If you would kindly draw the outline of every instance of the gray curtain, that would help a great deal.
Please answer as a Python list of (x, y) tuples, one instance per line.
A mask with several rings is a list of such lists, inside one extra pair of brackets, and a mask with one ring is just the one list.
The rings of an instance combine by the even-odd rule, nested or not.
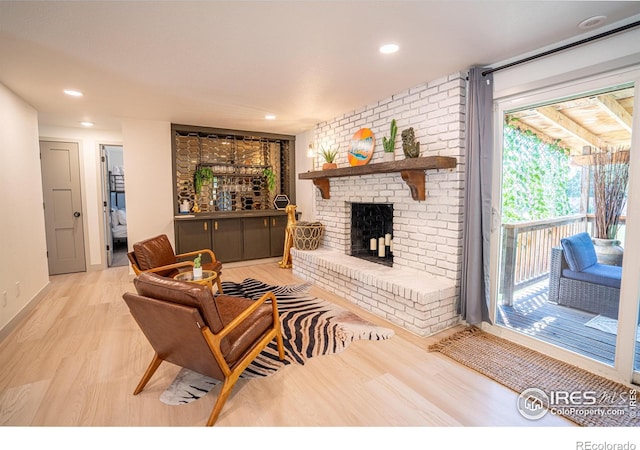
[(460, 303), (458, 312), (469, 324), (478, 324), (484, 321), (489, 321), (489, 312), (490, 236), (492, 204), (491, 200), (493, 141), (493, 74), (482, 75), (484, 68), (471, 68), (469, 72), (467, 94), (467, 126), (465, 172), (466, 187), (465, 194), (463, 240), (463, 253)]

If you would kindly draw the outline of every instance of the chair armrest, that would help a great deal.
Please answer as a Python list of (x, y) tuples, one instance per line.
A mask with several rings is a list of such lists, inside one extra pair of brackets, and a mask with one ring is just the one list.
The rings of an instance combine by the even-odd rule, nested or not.
[(230, 322), (218, 333), (213, 333), (207, 326), (203, 327), (202, 332), (207, 340), (212, 351), (224, 374), (227, 375), (231, 373), (231, 369), (224, 358), (221, 349), (221, 341), (235, 328), (245, 320), (263, 304), (270, 299), (272, 303), (273, 329), (280, 329), (279, 317), (276, 296), (270, 291), (263, 295), (250, 306), (244, 310)]
[(185, 267), (193, 267), (194, 265), (193, 261), (184, 261), (180, 262), (168, 265), (156, 267), (154, 268), (143, 270), (140, 272), (147, 272), (152, 273), (165, 271), (167, 270), (180, 268)]
[(221, 340), (227, 335), (236, 327), (245, 320), (263, 304), (269, 299), (271, 299), (272, 305), (272, 314), (274, 323), (279, 320), (276, 296), (270, 291), (264, 294), (249, 307), (244, 310), (223, 328), (220, 332), (215, 334), (215, 336), (219, 336)]
[(213, 251), (209, 249), (202, 249), (200, 250), (194, 251), (178, 254), (175, 257), (179, 259), (187, 257), (196, 256), (199, 254), (208, 254), (210, 257), (212, 262), (216, 262), (217, 260), (215, 255)]

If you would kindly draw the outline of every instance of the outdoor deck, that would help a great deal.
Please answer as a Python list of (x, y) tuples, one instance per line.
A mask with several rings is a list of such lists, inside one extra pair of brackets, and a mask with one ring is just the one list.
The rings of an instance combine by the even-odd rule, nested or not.
[[(614, 362), (616, 335), (589, 327), (584, 325), (598, 315), (558, 305), (548, 301), (548, 283), (544, 281), (524, 289), (515, 291), (512, 306), (503, 305), (498, 307), (496, 319), (497, 324), (505, 326), (536, 338), (610, 365)], [(635, 349), (635, 367), (640, 366), (640, 344)]]

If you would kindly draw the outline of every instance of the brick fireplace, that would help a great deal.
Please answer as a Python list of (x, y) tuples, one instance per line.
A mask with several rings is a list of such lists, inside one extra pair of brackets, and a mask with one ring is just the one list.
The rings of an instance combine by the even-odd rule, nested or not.
[[(330, 179), (330, 198), (322, 198), (321, 192), (315, 192), (316, 218), (325, 225), (325, 231), (321, 247), (313, 251), (292, 250), (294, 274), (310, 281), (420, 336), (426, 336), (459, 323), (459, 317), (456, 312), (461, 268), (462, 224), (463, 219), (465, 79), (460, 72), (410, 89), (362, 109), (317, 125), (315, 135), (315, 141), (346, 149), (352, 135), (361, 127), (370, 127), (378, 139), (387, 134), (391, 119), (396, 118), (399, 130), (412, 126), (421, 145), (421, 156), (450, 156), (456, 158), (457, 166), (453, 169), (425, 171), (426, 200), (415, 201), (400, 173), (378, 173)], [(390, 206), (392, 224), (382, 235), (391, 234), (393, 248), (392, 267), (351, 256), (353, 242), (351, 232), (352, 206), (357, 203), (372, 205), (373, 209)], [(339, 153), (338, 167), (348, 166), (346, 151)], [(376, 149), (370, 164), (382, 162), (382, 152)], [(396, 159), (404, 159), (399, 139), (396, 145)], [(379, 239), (382, 231), (376, 230)]]

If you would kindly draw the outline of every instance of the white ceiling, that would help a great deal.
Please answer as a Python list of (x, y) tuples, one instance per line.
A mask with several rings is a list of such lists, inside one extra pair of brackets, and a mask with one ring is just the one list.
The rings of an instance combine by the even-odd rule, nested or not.
[[(0, 82), (38, 109), (40, 124), (78, 127), (81, 120), (92, 120), (98, 129), (119, 129), (122, 118), (159, 120), (185, 124), (291, 134), (310, 129), (317, 123), (353, 111), (406, 89), (473, 66), (499, 63), (567, 40), (573, 41), (585, 36), (577, 23), (595, 15), (607, 15), (606, 23), (588, 33), (593, 34), (639, 19), (640, 2), (624, 1), (354, 1), (44, 1), (0, 1)], [(380, 55), (377, 47), (386, 42), (397, 42), (401, 51), (392, 55)], [(70, 98), (61, 93), (66, 87), (84, 91), (83, 98)], [(267, 112), (277, 115), (275, 122), (263, 119)]]

